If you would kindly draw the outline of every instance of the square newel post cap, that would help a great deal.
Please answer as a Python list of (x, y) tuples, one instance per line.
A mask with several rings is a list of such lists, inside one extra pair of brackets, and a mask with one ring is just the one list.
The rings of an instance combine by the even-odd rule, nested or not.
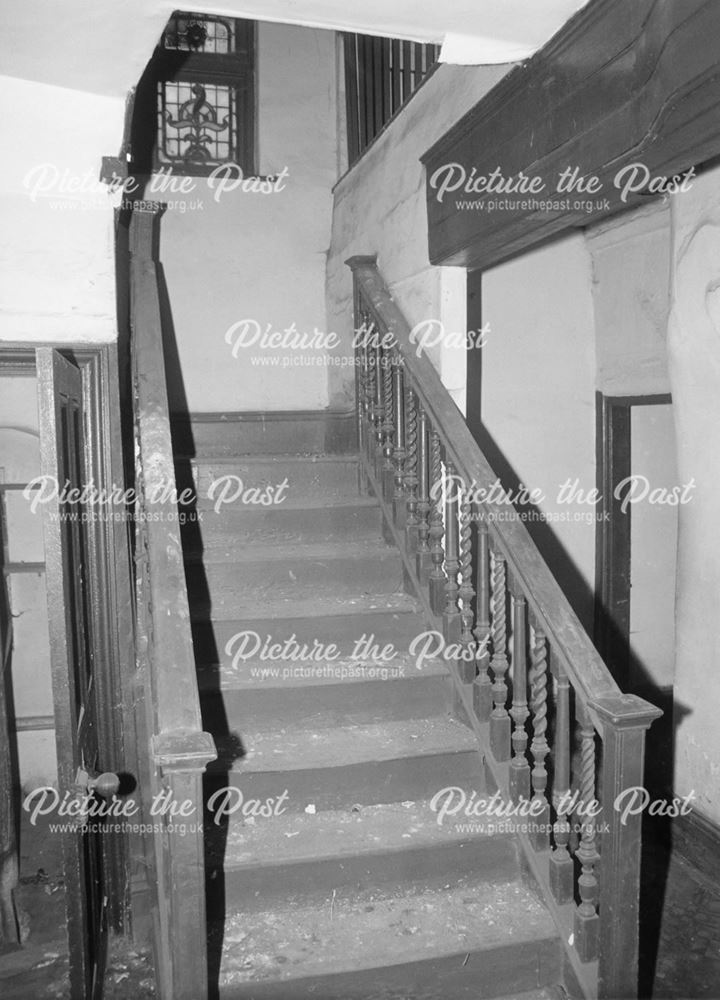
[(218, 757), (215, 741), (210, 733), (200, 731), (188, 732), (179, 731), (160, 734), (152, 738), (153, 757), (156, 764), (165, 773), (172, 771), (185, 772), (204, 771), (206, 766)]
[(346, 259), (344, 264), (354, 271), (362, 267), (376, 267), (377, 263), (377, 254), (371, 254), (367, 255), (354, 255)]
[(623, 730), (628, 729), (648, 729), (652, 723), (663, 715), (663, 711), (639, 696), (617, 692), (612, 692), (593, 699), (589, 705), (598, 715), (602, 721), (615, 729)]

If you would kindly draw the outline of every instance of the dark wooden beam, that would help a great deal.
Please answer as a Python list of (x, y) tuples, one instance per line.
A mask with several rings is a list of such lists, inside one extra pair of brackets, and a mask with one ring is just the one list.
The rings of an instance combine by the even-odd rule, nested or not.
[[(430, 262), (486, 269), (573, 227), (583, 227), (663, 193), (651, 190), (651, 179), (677, 177), (720, 154), (720, 5), (714, 0), (593, 0), (526, 64), (512, 71), (422, 157), (426, 167)], [(451, 190), (464, 171), (467, 179), (490, 176), (496, 168), (504, 182), (537, 178), (535, 190), (466, 192), (462, 184)], [(560, 176), (574, 170), (576, 178), (596, 178), (592, 190), (562, 190)], [(440, 198), (442, 178), (449, 178), (448, 164), (455, 164), (451, 185)], [(484, 209), (458, 207), (458, 202), (484, 201)], [(488, 201), (511, 203), (488, 212)], [(634, 179), (635, 190), (623, 191), (625, 184)], [(631, 164), (642, 164), (633, 179)], [(692, 174), (677, 184), (692, 184)]]

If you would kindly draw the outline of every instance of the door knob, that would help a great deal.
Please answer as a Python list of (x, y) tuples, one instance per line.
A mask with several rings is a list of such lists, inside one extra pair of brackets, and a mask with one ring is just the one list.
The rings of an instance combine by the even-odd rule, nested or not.
[(105, 772), (98, 774), (94, 774), (79, 767), (76, 778), (76, 785), (83, 789), (88, 793), (94, 792), (104, 799), (111, 799), (118, 792), (120, 785), (120, 779), (117, 774), (110, 772)]

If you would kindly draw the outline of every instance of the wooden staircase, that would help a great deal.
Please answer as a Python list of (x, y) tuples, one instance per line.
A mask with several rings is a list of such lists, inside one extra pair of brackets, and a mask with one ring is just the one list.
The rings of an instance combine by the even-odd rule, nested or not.
[[(410, 327), (370, 256), (353, 257), (355, 329), (366, 334), (355, 344), (356, 408), (350, 419), (324, 414), (227, 415), (172, 430), (165, 383), (157, 249), (159, 212), (133, 214), (129, 235), (130, 340), (120, 351), (128, 451), (138, 492), (134, 539), (137, 674), (133, 702), (143, 818), (152, 819), (156, 801), (206, 803), (205, 827), (147, 823), (139, 900), (148, 897), (160, 1000), (200, 1000), (204, 997), (440, 998), (558, 995), (619, 1000), (637, 996), (641, 815), (619, 815), (618, 796), (643, 783), (646, 730), (662, 711), (620, 690), (527, 531), (521, 513), (490, 497), (498, 478), (430, 362), (412, 343)], [(493, 827), (460, 812), (439, 825), (435, 797), (452, 785), (474, 801), (496, 795), (505, 806), (532, 806), (534, 821)], [(453, 652), (445, 662), (414, 663), (409, 643), (430, 624)], [(281, 645), (292, 638), (296, 646), (326, 647), (308, 672)], [(356, 656), (362, 636), (398, 652), (379, 667), (372, 651)], [(196, 497), (194, 511), (164, 493), (174, 480)], [(216, 488), (218, 479), (244, 484), (232, 504)], [(263, 504), (270, 485), (279, 504)]]
[[(460, 815), (439, 821), (432, 798), (451, 785), (485, 798), (494, 790), (474, 733), (453, 714), (452, 678), (441, 657), (419, 663), (408, 651), (413, 639), (432, 626), (408, 583), (399, 550), (387, 542), (379, 500), (360, 492), (356, 454), (242, 454), (244, 435), (204, 426), (206, 456), (177, 460), (178, 488), (193, 487), (198, 503), (183, 531), (187, 581), (204, 726), (214, 736), (219, 756), (206, 775), (206, 863), (210, 981), (218, 982), (220, 997), (397, 1000), (403, 998), (560, 997), (562, 949), (555, 925), (525, 864), (516, 837)], [(287, 483), (281, 503), (269, 507), (234, 501), (216, 507), (217, 482), (234, 475), (246, 488)], [(286, 440), (297, 440), (297, 428), (286, 424)], [(270, 446), (282, 447), (282, 435), (275, 434)], [(222, 802), (235, 812), (220, 817)]]

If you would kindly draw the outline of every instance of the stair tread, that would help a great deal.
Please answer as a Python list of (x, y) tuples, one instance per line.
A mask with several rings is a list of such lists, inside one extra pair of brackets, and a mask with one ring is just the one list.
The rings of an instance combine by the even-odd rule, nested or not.
[[(402, 964), (445, 955), (457, 956), (458, 963), (472, 963), (474, 955), (507, 945), (519, 946), (556, 937), (548, 912), (533, 892), (517, 881), (490, 884), (465, 877), (454, 883), (418, 891), (411, 886), (400, 885), (387, 892), (370, 891), (331, 895), (320, 904), (306, 905), (302, 899), (291, 900), (286, 908), (255, 912), (251, 924), (244, 913), (230, 913), (225, 923), (221, 975), (222, 987), (243, 982), (291, 981), (296, 978)], [(473, 971), (477, 975), (481, 968), (479, 959)]]
[(195, 624), (196, 655), (200, 648), (199, 663), (218, 662), (203, 656), (200, 647), (207, 646), (214, 652), (225, 649), (229, 640), (244, 630), (251, 629), (261, 635), (279, 642), (294, 634), (298, 642), (310, 645), (316, 640), (327, 646), (333, 642), (344, 656), (350, 656), (363, 635), (372, 636), (381, 646), (391, 642), (399, 649), (406, 650), (417, 635), (430, 627), (425, 621), (424, 616), (415, 609), (373, 609), (359, 613), (354, 607), (347, 610), (351, 613), (331, 615), (325, 618), (317, 617), (307, 621), (296, 618), (270, 617), (264, 614), (248, 619), (238, 617), (219, 621), (212, 627), (208, 624)]
[[(255, 546), (243, 546), (234, 552), (234, 561), (243, 566), (254, 563), (272, 563), (292, 562), (304, 560), (327, 561), (367, 558), (378, 558), (395, 561), (399, 559), (398, 551), (379, 538), (372, 537), (359, 540), (339, 539), (335, 541), (328, 541), (284, 544), (265, 543)], [(202, 554), (198, 553), (196, 557), (185, 560), (186, 565), (196, 566), (201, 560), (207, 567), (218, 566), (217, 572), (229, 572), (227, 561), (215, 559), (215, 553), (209, 552), (210, 558), (202, 559)]]
[(330, 501), (333, 507), (379, 507), (378, 499), (348, 492), (329, 497), (325, 495), (290, 496), (284, 499), (281, 504), (269, 506), (262, 505), (229, 503), (221, 506), (217, 515), (213, 510), (213, 500), (199, 498), (198, 506), (203, 512), (202, 526), (207, 525), (210, 513), (216, 518), (261, 515), (271, 513), (275, 515), (291, 511), (327, 509)]
[(225, 847), (224, 867), (274, 865), (393, 851), (409, 848), (421, 848), (493, 836), (492, 821), (453, 816), (443, 817), (442, 825), (438, 824), (437, 810), (432, 809), (431, 800), (384, 803), (308, 813), (289, 812), (267, 819), (242, 818), (229, 822)]
[(397, 653), (387, 663), (379, 659), (343, 656), (330, 660), (317, 661), (303, 660), (278, 660), (246, 659), (237, 663), (221, 664), (201, 663), (198, 667), (198, 683), (201, 691), (231, 690), (290, 689), (311, 687), (320, 688), (336, 685), (382, 683), (394, 682), (409, 683), (415, 678), (448, 676), (448, 667), (441, 659), (423, 660), (418, 667), (416, 658), (404, 653)]
[(243, 732), (242, 737), (247, 752), (245, 756), (233, 762), (232, 769), (244, 771), (276, 771), (322, 768), (432, 754), (477, 749), (476, 737), (464, 724), (449, 716), (434, 716), (420, 719), (380, 721), (375, 723), (322, 726), (306, 729), (287, 726), (270, 731)]
[(211, 610), (191, 608), (191, 620), (196, 623), (214, 621), (258, 620), (280, 618), (319, 618), (379, 611), (386, 612), (418, 612), (420, 608), (419, 602), (404, 592), (382, 594), (362, 593), (358, 594), (316, 593), (309, 597), (299, 597), (295, 594), (277, 591), (273, 594), (235, 603), (231, 606), (217, 606)]
[(203, 468), (213, 465), (252, 465), (265, 463), (282, 465), (288, 463), (353, 465), (356, 469), (359, 461), (357, 454), (309, 453), (253, 453), (204, 457), (200, 455), (184, 458), (180, 456), (176, 458), (176, 463), (188, 464), (192, 467)]

